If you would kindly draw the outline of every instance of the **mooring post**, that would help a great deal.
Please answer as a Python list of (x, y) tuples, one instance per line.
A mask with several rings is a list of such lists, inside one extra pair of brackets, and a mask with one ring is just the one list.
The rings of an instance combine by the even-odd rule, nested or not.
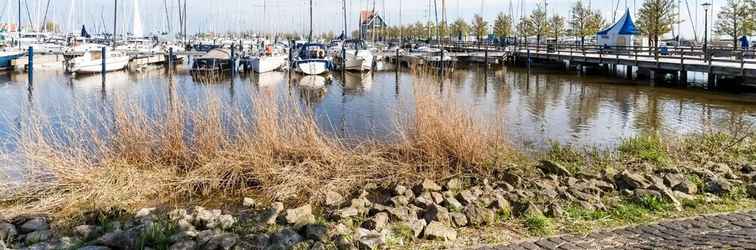
[(169, 48), (168, 63), (169, 70), (170, 72), (172, 68), (174, 63), (174, 52), (172, 47)]
[(231, 63), (230, 61), (231, 67), (231, 73), (232, 77), (235, 73), (236, 69), (236, 53), (235, 55), (236, 50), (235, 45), (232, 45), (231, 48)]
[(29, 81), (30, 85), (32, 83), (33, 75), (33, 64), (34, 52), (33, 47), (30, 46), (28, 49), (28, 63), (27, 68)]
[(626, 68), (626, 79), (632, 80), (633, 78), (633, 66), (631, 65), (627, 65)]
[(441, 51), (440, 64), (440, 68), (439, 72), (443, 77), (444, 69), (444, 62), (445, 52), (442, 46)]
[(530, 48), (528, 47), (526, 52), (527, 54), (527, 66), (528, 70), (530, 70), (531, 64), (531, 59)]
[(484, 53), (484, 62), (486, 69), (488, 69), (489, 63), (488, 56), (489, 58), (488, 53), (488, 49), (486, 49)]
[(101, 55), (102, 53), (101, 60), (101, 73), (104, 83), (104, 81), (106, 74), (106, 53), (107, 47), (103, 46), (101, 50)]

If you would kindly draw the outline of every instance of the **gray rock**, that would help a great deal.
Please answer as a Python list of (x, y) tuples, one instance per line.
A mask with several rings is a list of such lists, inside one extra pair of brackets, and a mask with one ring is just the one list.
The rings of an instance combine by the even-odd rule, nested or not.
[(270, 239), (271, 245), (280, 244), (287, 247), (292, 246), (295, 244), (304, 240), (304, 238), (296, 232), (288, 228), (282, 230), (271, 235)]
[(405, 196), (395, 196), (390, 199), (394, 207), (398, 207), (408, 205), (409, 203), (409, 199)]
[(389, 219), (389, 214), (386, 212), (381, 212), (376, 214), (371, 218), (365, 221), (362, 225), (362, 227), (371, 230), (380, 230), (384, 228), (387, 224)]
[(253, 235), (249, 235), (245, 236), (245, 239), (249, 241), (249, 242), (252, 247), (251, 249), (265, 249), (269, 246), (270, 242), (270, 237), (266, 234), (251, 234)]
[(541, 215), (543, 215), (543, 211), (537, 205), (532, 202), (527, 202), (518, 206), (519, 215), (523, 217)]
[(73, 230), (75, 235), (83, 239), (91, 239), (97, 237), (101, 233), (98, 229), (98, 227), (91, 225), (78, 225), (80, 226), (76, 226)]
[(465, 227), (468, 223), (467, 217), (463, 213), (459, 212), (452, 212), (454, 213), (450, 213), (450, 214), (452, 221), (456, 227)]
[(441, 204), (443, 202), (444, 198), (443, 194), (442, 194), (438, 192), (431, 192), (431, 197), (434, 203), (437, 204)]
[[(78, 248), (78, 250), (110, 250), (111, 248), (103, 246), (86, 246)], [(183, 250), (185, 249), (174, 249), (176, 250)], [(171, 248), (170, 248), (168, 249), (171, 250), (175, 250)]]
[(231, 233), (222, 233), (214, 236), (202, 247), (203, 249), (214, 250), (229, 250), (236, 244), (239, 239), (238, 235)]
[(463, 188), (463, 184), (460, 178), (453, 178), (449, 180), (448, 180), (446, 184), (446, 189), (450, 191), (458, 191), (462, 189)]
[(678, 184), (673, 187), (673, 190), (682, 192), (688, 194), (694, 194), (698, 193), (698, 188), (695, 183), (694, 183), (686, 178), (687, 179), (683, 180)]
[(342, 209), (337, 210), (334, 214), (338, 219), (347, 219), (359, 215), (359, 211), (357, 208), (351, 207), (347, 207)]
[(385, 244), (385, 239), (384, 235), (374, 231), (364, 231), (358, 234), (357, 240), (359, 245), (359, 249), (368, 250), (378, 249)]
[(208, 242), (211, 239), (217, 234), (219, 233), (214, 230), (202, 230), (204, 231), (199, 231), (197, 235), (196, 240), (199, 246), (201, 246)]
[(561, 218), (564, 214), (565, 213), (564, 211), (560, 205), (556, 203), (552, 203), (547, 206), (547, 211), (546, 215), (553, 218)]
[(683, 182), (688, 180), (686, 176), (682, 174), (676, 173), (669, 173), (664, 176), (664, 183), (669, 187), (674, 187), (682, 183)]
[(450, 216), (448, 210), (444, 207), (438, 205), (434, 205), (426, 209), (424, 216), (425, 221), (429, 224), (434, 221), (443, 223), (444, 224), (450, 224)]
[(214, 222), (208, 224), (209, 229), (210, 228), (224, 229), (229, 229), (236, 223), (236, 219), (231, 215), (221, 215), (217, 217), (216, 217)]
[(684, 192), (677, 191), (673, 191), (673, 195), (679, 200), (695, 200), (696, 198), (696, 196), (684, 193)]
[(425, 238), (431, 239), (448, 240), (456, 240), (457, 236), (457, 232), (453, 229), (439, 222), (432, 222), (425, 228), (424, 233)]
[(440, 186), (435, 182), (431, 180), (427, 179), (426, 179), (421, 183), (420, 188), (421, 186), (421, 191), (428, 191), (433, 192), (442, 191), (442, 187)]
[(327, 191), (325, 195), (325, 205), (327, 206), (331, 206), (333, 207), (338, 206), (344, 201), (344, 197), (340, 194), (334, 191)]
[(52, 237), (52, 233), (48, 230), (37, 230), (26, 234), (25, 238), (25, 242), (28, 246), (35, 243), (44, 242), (48, 240)]
[(18, 232), (16, 228), (13, 224), (2, 222), (4, 223), (0, 223), (0, 242), (4, 241), (8, 241), (9, 242), (13, 240), (11, 239), (15, 239), (18, 234)]
[(753, 183), (746, 186), (746, 191), (749, 197), (752, 198), (756, 198), (756, 183)]
[(548, 175), (550, 174), (554, 174), (560, 176), (570, 176), (572, 175), (569, 170), (568, 170), (563, 166), (559, 163), (554, 161), (548, 160), (542, 160), (537, 166), (543, 173)]
[(633, 198), (637, 200), (640, 200), (647, 197), (654, 197), (660, 200), (664, 198), (662, 194), (658, 191), (657, 190), (643, 189), (637, 189), (633, 191)]
[(196, 245), (195, 241), (189, 240), (185, 240), (187, 241), (183, 241), (172, 244), (168, 249), (169, 250), (192, 250), (197, 249), (197, 243)]
[(479, 198), (470, 190), (462, 190), (457, 196), (458, 200), (463, 204), (461, 205), (468, 205), (473, 203)]
[(250, 208), (255, 208), (257, 204), (255, 200), (253, 198), (245, 197), (244, 197), (242, 201), (242, 203), (243, 207)]
[(403, 206), (397, 208), (389, 207), (385, 210), (389, 215), (392, 218), (397, 221), (407, 221), (413, 219), (417, 217), (415, 210), (409, 208), (414, 208), (414, 206)]
[(258, 221), (270, 225), (276, 224), (276, 220), (277, 218), (284, 209), (284, 207), (283, 203), (279, 202), (275, 202), (271, 204), (271, 207), (261, 213), (260, 213)]
[(406, 193), (407, 189), (408, 188), (402, 185), (396, 185), (394, 189), (394, 194), (397, 195), (404, 195)]
[(733, 185), (727, 180), (723, 178), (719, 177), (715, 177), (706, 183), (705, 187), (705, 191), (713, 194), (720, 195), (726, 194), (731, 192), (733, 189)]
[(177, 242), (181, 242), (186, 240), (190, 240), (195, 238), (200, 234), (196, 231), (182, 231), (172, 235), (169, 237), (169, 241), (174, 243)]
[(443, 203), (445, 207), (452, 211), (461, 211), (464, 207), (464, 205), (455, 198), (450, 196), (446, 197), (444, 197), (444, 201)]
[(40, 230), (48, 230), (49, 226), (47, 222), (44, 218), (39, 217), (35, 217), (30, 219), (25, 222), (18, 228), (20, 232), (20, 233), (24, 234)]
[(182, 220), (193, 221), (193, 217), (189, 214), (188, 213), (186, 209), (174, 209), (168, 213), (169, 219), (172, 221), (177, 221)]
[(492, 224), (495, 220), (495, 214), (493, 210), (486, 208), (480, 207), (476, 205), (469, 205), (465, 207), (464, 212), (468, 220), (468, 223), (472, 226), (478, 227), (481, 226), (488, 225)]
[(347, 236), (342, 235), (338, 235), (334, 237), (335, 239), (334, 241), (338, 250), (352, 250), (357, 248), (347, 239)]
[(109, 247), (116, 249), (135, 249), (140, 235), (143, 227), (137, 227), (124, 231), (119, 229), (112, 232), (107, 233), (99, 237), (95, 242), (97, 244)]
[(632, 173), (626, 170), (614, 177), (617, 181), (617, 187), (624, 189), (628, 189), (632, 190), (639, 189), (644, 189), (648, 188), (651, 184), (640, 174)]
[(425, 220), (419, 219), (409, 221), (400, 223), (411, 229), (415, 238), (421, 237), (420, 236), (424, 230), (427, 224)]
[(189, 220), (185, 219), (181, 219), (179, 220), (178, 220), (176, 225), (177, 225), (178, 230), (183, 231), (195, 231), (196, 229), (192, 223)]
[(327, 240), (327, 237), (328, 229), (325, 225), (319, 224), (311, 224), (305, 226), (304, 231), (305, 232), (304, 237), (307, 239), (318, 241), (323, 241)]

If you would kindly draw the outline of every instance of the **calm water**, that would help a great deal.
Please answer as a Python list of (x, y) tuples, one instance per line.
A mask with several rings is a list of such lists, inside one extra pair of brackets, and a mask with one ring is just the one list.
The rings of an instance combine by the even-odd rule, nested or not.
[(369, 74), (349, 74), (343, 79), (336, 75), (322, 88), (307, 86), (313, 79), (296, 79), (290, 84), (286, 73), (273, 72), (258, 76), (239, 76), (212, 84), (196, 83), (183, 67), (170, 78), (161, 68), (139, 73), (117, 72), (108, 74), (103, 88), (101, 75), (77, 77), (54, 71), (40, 71), (35, 74), (31, 89), (26, 74), (6, 73), (0, 76), (0, 137), (8, 140), (8, 134), (30, 110), (37, 110), (52, 118), (63, 118), (88, 106), (91, 111), (110, 106), (116, 98), (138, 99), (147, 110), (153, 108), (149, 104), (166, 103), (173, 93), (191, 104), (208, 96), (219, 97), (221, 102), (248, 107), (253, 100), (251, 93), (262, 91), (276, 95), (295, 96), (316, 113), (320, 127), (328, 132), (354, 138), (367, 137), (381, 139), (391, 138), (395, 125), (395, 115), (414, 100), (413, 85), (419, 84), (444, 93), (453, 93), (463, 102), (473, 105), (472, 113), (479, 117), (495, 117), (502, 120), (503, 128), (516, 145), (529, 149), (543, 149), (551, 142), (608, 147), (616, 145), (621, 138), (635, 135), (644, 131), (657, 130), (669, 134), (682, 134), (701, 131), (709, 128), (726, 129), (736, 124), (756, 122), (756, 94), (715, 93), (692, 89), (675, 89), (660, 87), (650, 87), (641, 82), (629, 82), (606, 77), (573, 75), (568, 73), (548, 72), (528, 72), (518, 68), (502, 68), (486, 73), (479, 70), (456, 70), (447, 81), (421, 81), (410, 73), (397, 74), (393, 71), (382, 71)]

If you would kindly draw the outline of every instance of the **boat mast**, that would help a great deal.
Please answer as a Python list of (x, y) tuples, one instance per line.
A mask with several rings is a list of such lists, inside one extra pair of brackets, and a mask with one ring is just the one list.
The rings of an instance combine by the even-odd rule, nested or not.
[(168, 0), (164, 0), (164, 6), (166, 18), (167, 26), (169, 35), (172, 31), (171, 22), (170, 18), (170, 14), (168, 10), (167, 1)]
[(116, 46), (117, 27), (118, 6), (118, 0), (114, 0), (114, 11), (113, 28), (113, 32), (112, 45), (114, 49)]
[(309, 1), (310, 7), (309, 5), (310, 21), (310, 28), (309, 33), (308, 42), (311, 42), (312, 41), (313, 31), (313, 15), (312, 0)]
[(346, 40), (347, 38), (347, 15), (346, 0), (342, 0), (343, 14), (344, 23), (343, 36), (343, 40)]

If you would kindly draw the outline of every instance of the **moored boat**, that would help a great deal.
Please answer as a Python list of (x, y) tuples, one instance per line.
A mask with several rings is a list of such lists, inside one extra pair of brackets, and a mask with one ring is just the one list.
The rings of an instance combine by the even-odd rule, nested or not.
[(318, 75), (328, 73), (332, 67), (332, 62), (326, 53), (326, 49), (325, 45), (316, 43), (309, 43), (301, 46), (298, 51), (297, 56), (291, 66), (298, 72), (307, 75)]
[[(125, 69), (130, 60), (130, 57), (118, 51), (114, 51), (108, 48), (106, 48), (104, 56), (101, 50), (90, 50), (86, 52), (81, 56), (73, 58), (66, 63), (66, 71), (73, 73), (101, 73), (104, 67), (106, 72), (116, 71)], [(105, 64), (103, 68), (103, 55), (105, 58)]]

